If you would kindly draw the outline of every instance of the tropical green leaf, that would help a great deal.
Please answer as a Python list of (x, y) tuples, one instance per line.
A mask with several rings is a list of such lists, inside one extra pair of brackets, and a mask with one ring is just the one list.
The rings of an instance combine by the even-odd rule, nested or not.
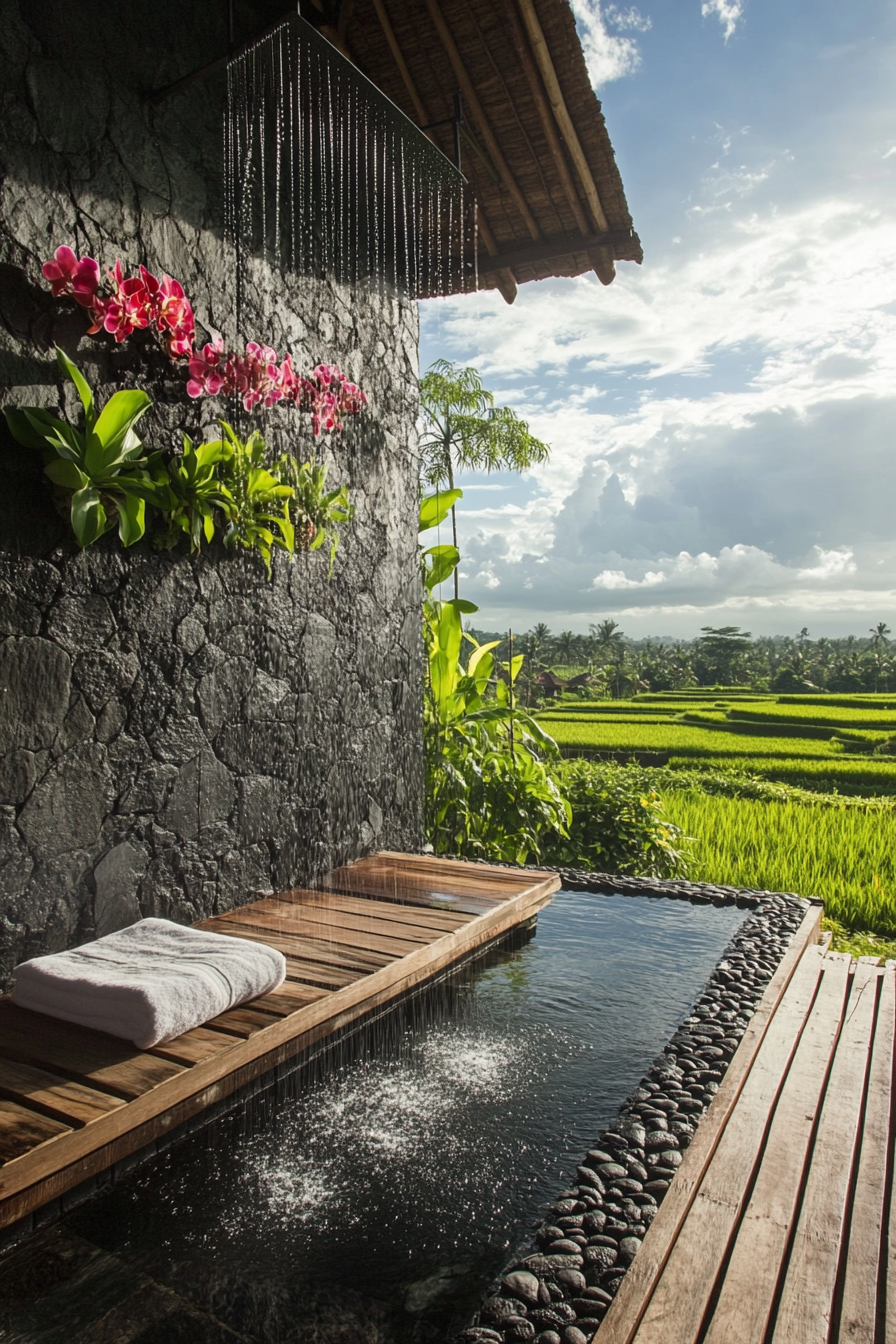
[(115, 393), (106, 404), (97, 420), (92, 434), (88, 434), (88, 457), (95, 441), (99, 445), (100, 461), (107, 466), (112, 464), (119, 458), (126, 437), (135, 424), (151, 405), (151, 401), (146, 393), (138, 389), (127, 389)]
[(420, 503), (418, 532), (422, 532), (438, 525), (443, 521), (454, 506), (463, 496), (463, 492), (460, 488), (437, 492), (423, 499)]
[(431, 562), (424, 565), (424, 585), (429, 593), (451, 575), (459, 562), (460, 557), (458, 549), (452, 545), (439, 545), (424, 552), (424, 557), (431, 557)]
[(73, 462), (60, 457), (53, 460), (44, 468), (44, 472), (53, 483), (70, 490), (77, 491), (89, 484), (89, 477)]
[(92, 486), (86, 486), (73, 494), (71, 505), (71, 521), (79, 545), (86, 547), (94, 543), (100, 535), (108, 529), (108, 519), (98, 490)]
[(62, 371), (73, 383), (77, 391), (85, 413), (85, 421), (87, 433), (91, 430), (95, 416), (93, 394), (85, 378), (77, 367), (61, 348), (57, 345), (55, 349), (57, 363)]
[(145, 531), (145, 501), (135, 494), (125, 493), (117, 498), (119, 525), (119, 535), (123, 545), (127, 547), (131, 546), (143, 536)]

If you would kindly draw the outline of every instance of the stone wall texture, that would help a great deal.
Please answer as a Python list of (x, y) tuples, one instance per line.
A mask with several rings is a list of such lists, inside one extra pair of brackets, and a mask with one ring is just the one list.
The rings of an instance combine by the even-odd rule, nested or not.
[[(329, 866), (380, 848), (417, 848), (421, 840), (420, 598), (415, 536), (417, 317), (414, 304), (376, 292), (278, 272), (259, 259), (251, 263), (242, 333), (234, 327), (234, 260), (223, 239), (222, 124), (225, 85), (217, 73), (155, 109), (143, 97), (226, 51), (226, 4), (162, 1), (136, 8), (120, 0), (32, 5), (4, 0), (0, 47), (0, 402), (75, 409), (70, 388), (60, 385), (51, 351), (56, 342), (79, 362), (102, 401), (119, 386), (142, 386), (155, 401), (142, 433), (150, 447), (176, 446), (184, 429), (195, 438), (214, 437), (215, 417), (233, 409), (185, 397), (186, 376), (147, 339), (116, 346), (108, 336), (86, 337), (83, 311), (50, 297), (39, 267), (62, 242), (107, 264), (145, 265), (181, 279), (203, 327), (223, 334), (228, 345), (253, 337), (293, 353), (296, 367), (337, 362), (369, 393), (368, 411), (323, 446), (333, 481), (348, 480), (357, 509), (328, 582), (326, 555), (277, 557), (270, 583), (259, 560), (211, 547), (199, 557), (140, 544), (126, 551), (111, 535), (82, 553), (54, 502), (37, 456), (17, 446), (0, 424), (0, 982), (24, 958), (78, 944), (151, 914), (191, 921), (307, 879)], [(311, 442), (309, 418), (276, 408), (253, 419), (273, 448), (302, 454)], [(237, 3), (238, 40), (262, 28), (279, 10)]]

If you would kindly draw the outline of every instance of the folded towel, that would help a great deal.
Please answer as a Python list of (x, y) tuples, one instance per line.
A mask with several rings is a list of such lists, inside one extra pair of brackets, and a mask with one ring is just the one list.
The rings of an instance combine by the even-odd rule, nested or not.
[(194, 1028), (232, 1007), (277, 988), (285, 979), (286, 965), (283, 954), (265, 944), (190, 928), (162, 919), (150, 918), (70, 951), (38, 957), (16, 966), (12, 999), (18, 1006), (131, 1040), (140, 1048), (148, 1048)]

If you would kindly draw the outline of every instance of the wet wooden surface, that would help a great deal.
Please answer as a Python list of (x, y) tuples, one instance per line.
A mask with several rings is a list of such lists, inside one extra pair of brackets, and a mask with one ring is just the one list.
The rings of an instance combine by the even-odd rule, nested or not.
[(144, 1052), (118, 1038), (16, 1007), (7, 996), (0, 998), (0, 1227), (6, 1226), (138, 1149), (327, 1035), (411, 989), (531, 919), (561, 885), (557, 875), (392, 853), (374, 856), (330, 874), (321, 889), (288, 891), (197, 923), (198, 928), (268, 943), (282, 951), (287, 960), (287, 980), (278, 990), (229, 1011), (202, 1026)]
[(894, 1226), (894, 1028), (896, 1024), (896, 966), (829, 952), (817, 943), (817, 912), (810, 911), (781, 970), (767, 989), (758, 1017), (738, 1052), (600, 1329), (596, 1344), (884, 1344), (896, 1291), (887, 1228)]

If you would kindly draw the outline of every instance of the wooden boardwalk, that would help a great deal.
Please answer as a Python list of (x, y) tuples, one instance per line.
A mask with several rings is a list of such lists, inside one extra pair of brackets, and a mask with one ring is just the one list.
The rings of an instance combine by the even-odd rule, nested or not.
[(595, 1344), (894, 1344), (896, 1340), (896, 1201), (893, 1196), (894, 1130), (894, 1026), (896, 1019), (896, 966), (828, 952), (813, 939), (819, 912), (815, 909), (774, 977), (655, 1219), (597, 1335)]
[(384, 853), (329, 874), (323, 889), (291, 891), (198, 923), (197, 927), (267, 943), (284, 952), (288, 976), (281, 988), (145, 1052), (117, 1038), (19, 1008), (7, 997), (0, 998), (0, 1228), (5, 1227), (132, 1154), (237, 1089), (359, 1017), (405, 993), (534, 917), (561, 883), (557, 875), (414, 856)]

